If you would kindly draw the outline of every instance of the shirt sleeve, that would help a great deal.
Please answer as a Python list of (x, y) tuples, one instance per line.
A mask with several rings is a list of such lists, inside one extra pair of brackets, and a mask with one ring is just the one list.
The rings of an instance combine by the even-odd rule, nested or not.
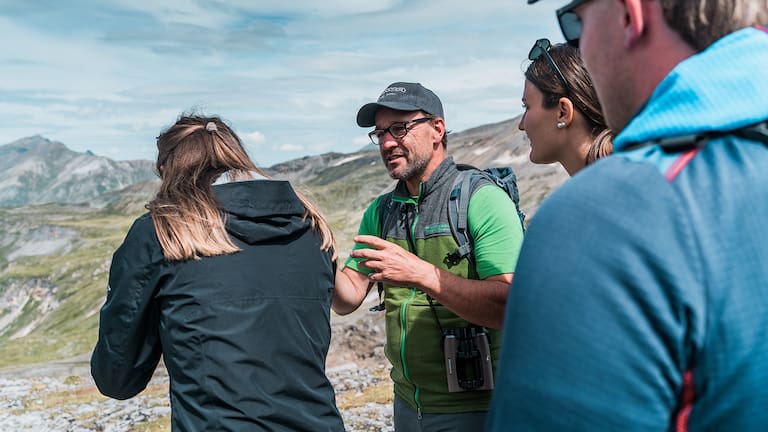
[[(369, 206), (364, 213), (358, 231), (358, 235), (371, 235), (379, 237), (380, 235), (380, 214), (379, 207), (382, 196), (378, 196)], [(370, 268), (361, 267), (359, 264), (364, 259), (358, 258), (348, 257), (346, 261), (345, 266), (353, 269), (354, 270), (367, 275), (373, 272)], [(369, 248), (370, 246), (363, 244), (355, 243), (353, 250), (364, 248)]]
[(697, 333), (704, 302), (701, 292), (682, 293), (683, 289), (702, 285), (691, 268), (696, 248), (685, 231), (687, 222), (678, 214), (677, 197), (655, 168), (608, 157), (576, 175), (546, 200), (530, 223), (507, 301), (500, 363), (488, 430), (584, 431), (607, 430), (637, 431), (669, 430), (679, 399), (692, 338)]
[(501, 189), (490, 184), (478, 188), (472, 196), (468, 208), (468, 224), (474, 243), (474, 253), (476, 261), (476, 269), (481, 279), (500, 274), (514, 273), (523, 239), (523, 232), (521, 222), (514, 204), (507, 194)]
[(99, 337), (91, 358), (91, 373), (98, 388), (104, 395), (118, 399), (125, 399), (135, 396), (146, 387), (159, 361), (161, 354), (159, 331), (160, 313), (154, 296), (164, 261), (154, 231), (151, 219), (145, 215), (134, 223), (122, 244), (113, 255), (110, 271), (106, 302), (100, 310)]

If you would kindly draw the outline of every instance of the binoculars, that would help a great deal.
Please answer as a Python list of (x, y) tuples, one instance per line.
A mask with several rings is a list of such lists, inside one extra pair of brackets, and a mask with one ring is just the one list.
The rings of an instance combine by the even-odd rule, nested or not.
[(473, 326), (464, 328), (448, 329), (444, 330), (443, 344), (448, 388), (449, 392), (459, 392), (483, 390), (492, 390), (494, 387), (492, 365), (488, 335), (485, 328)]

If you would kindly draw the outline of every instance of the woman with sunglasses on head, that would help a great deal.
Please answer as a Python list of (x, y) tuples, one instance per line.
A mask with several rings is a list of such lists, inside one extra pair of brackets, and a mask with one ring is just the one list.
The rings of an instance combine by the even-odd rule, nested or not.
[(235, 132), (218, 117), (183, 116), (158, 137), (157, 169), (162, 181), (155, 198), (147, 204), (148, 212), (136, 220), (112, 259), (106, 302), (100, 312), (99, 338), (91, 359), (92, 375), (101, 393), (117, 399), (129, 399), (145, 389), (162, 355), (170, 380), (172, 431), (344, 431), (343, 423), (336, 406), (333, 389), (325, 374), (325, 363), (330, 341), (330, 306), (334, 285), (336, 257), (332, 230), (315, 206), (284, 181), (269, 180), (251, 161)]
[(551, 45), (548, 39), (538, 39), (529, 53), (529, 59), (533, 61), (526, 70), (523, 98), (524, 113), (518, 127), (526, 132), (531, 144), (530, 161), (541, 164), (559, 162), (571, 176), (594, 160), (612, 153), (612, 133), (607, 127), (592, 81), (582, 62), (578, 49), (565, 44)]

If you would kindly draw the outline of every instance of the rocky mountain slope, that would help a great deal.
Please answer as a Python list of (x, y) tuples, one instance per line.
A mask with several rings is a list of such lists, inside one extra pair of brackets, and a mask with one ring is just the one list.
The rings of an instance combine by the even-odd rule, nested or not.
[(83, 153), (74, 152), (61, 143), (48, 140), (40, 136), (33, 136), (18, 140), (0, 147), (0, 205), (21, 205), (41, 203), (69, 203), (86, 201), (100, 194), (124, 188), (135, 183), (156, 178), (152, 162), (144, 160), (130, 161), (116, 161), (87, 152)]

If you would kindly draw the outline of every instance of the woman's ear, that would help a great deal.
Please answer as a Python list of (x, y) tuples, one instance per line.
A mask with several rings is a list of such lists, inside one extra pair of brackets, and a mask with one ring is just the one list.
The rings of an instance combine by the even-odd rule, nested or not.
[(564, 122), (567, 126), (573, 121), (574, 113), (574, 109), (573, 102), (569, 98), (565, 97), (561, 97), (558, 102), (558, 115), (557, 122)]

